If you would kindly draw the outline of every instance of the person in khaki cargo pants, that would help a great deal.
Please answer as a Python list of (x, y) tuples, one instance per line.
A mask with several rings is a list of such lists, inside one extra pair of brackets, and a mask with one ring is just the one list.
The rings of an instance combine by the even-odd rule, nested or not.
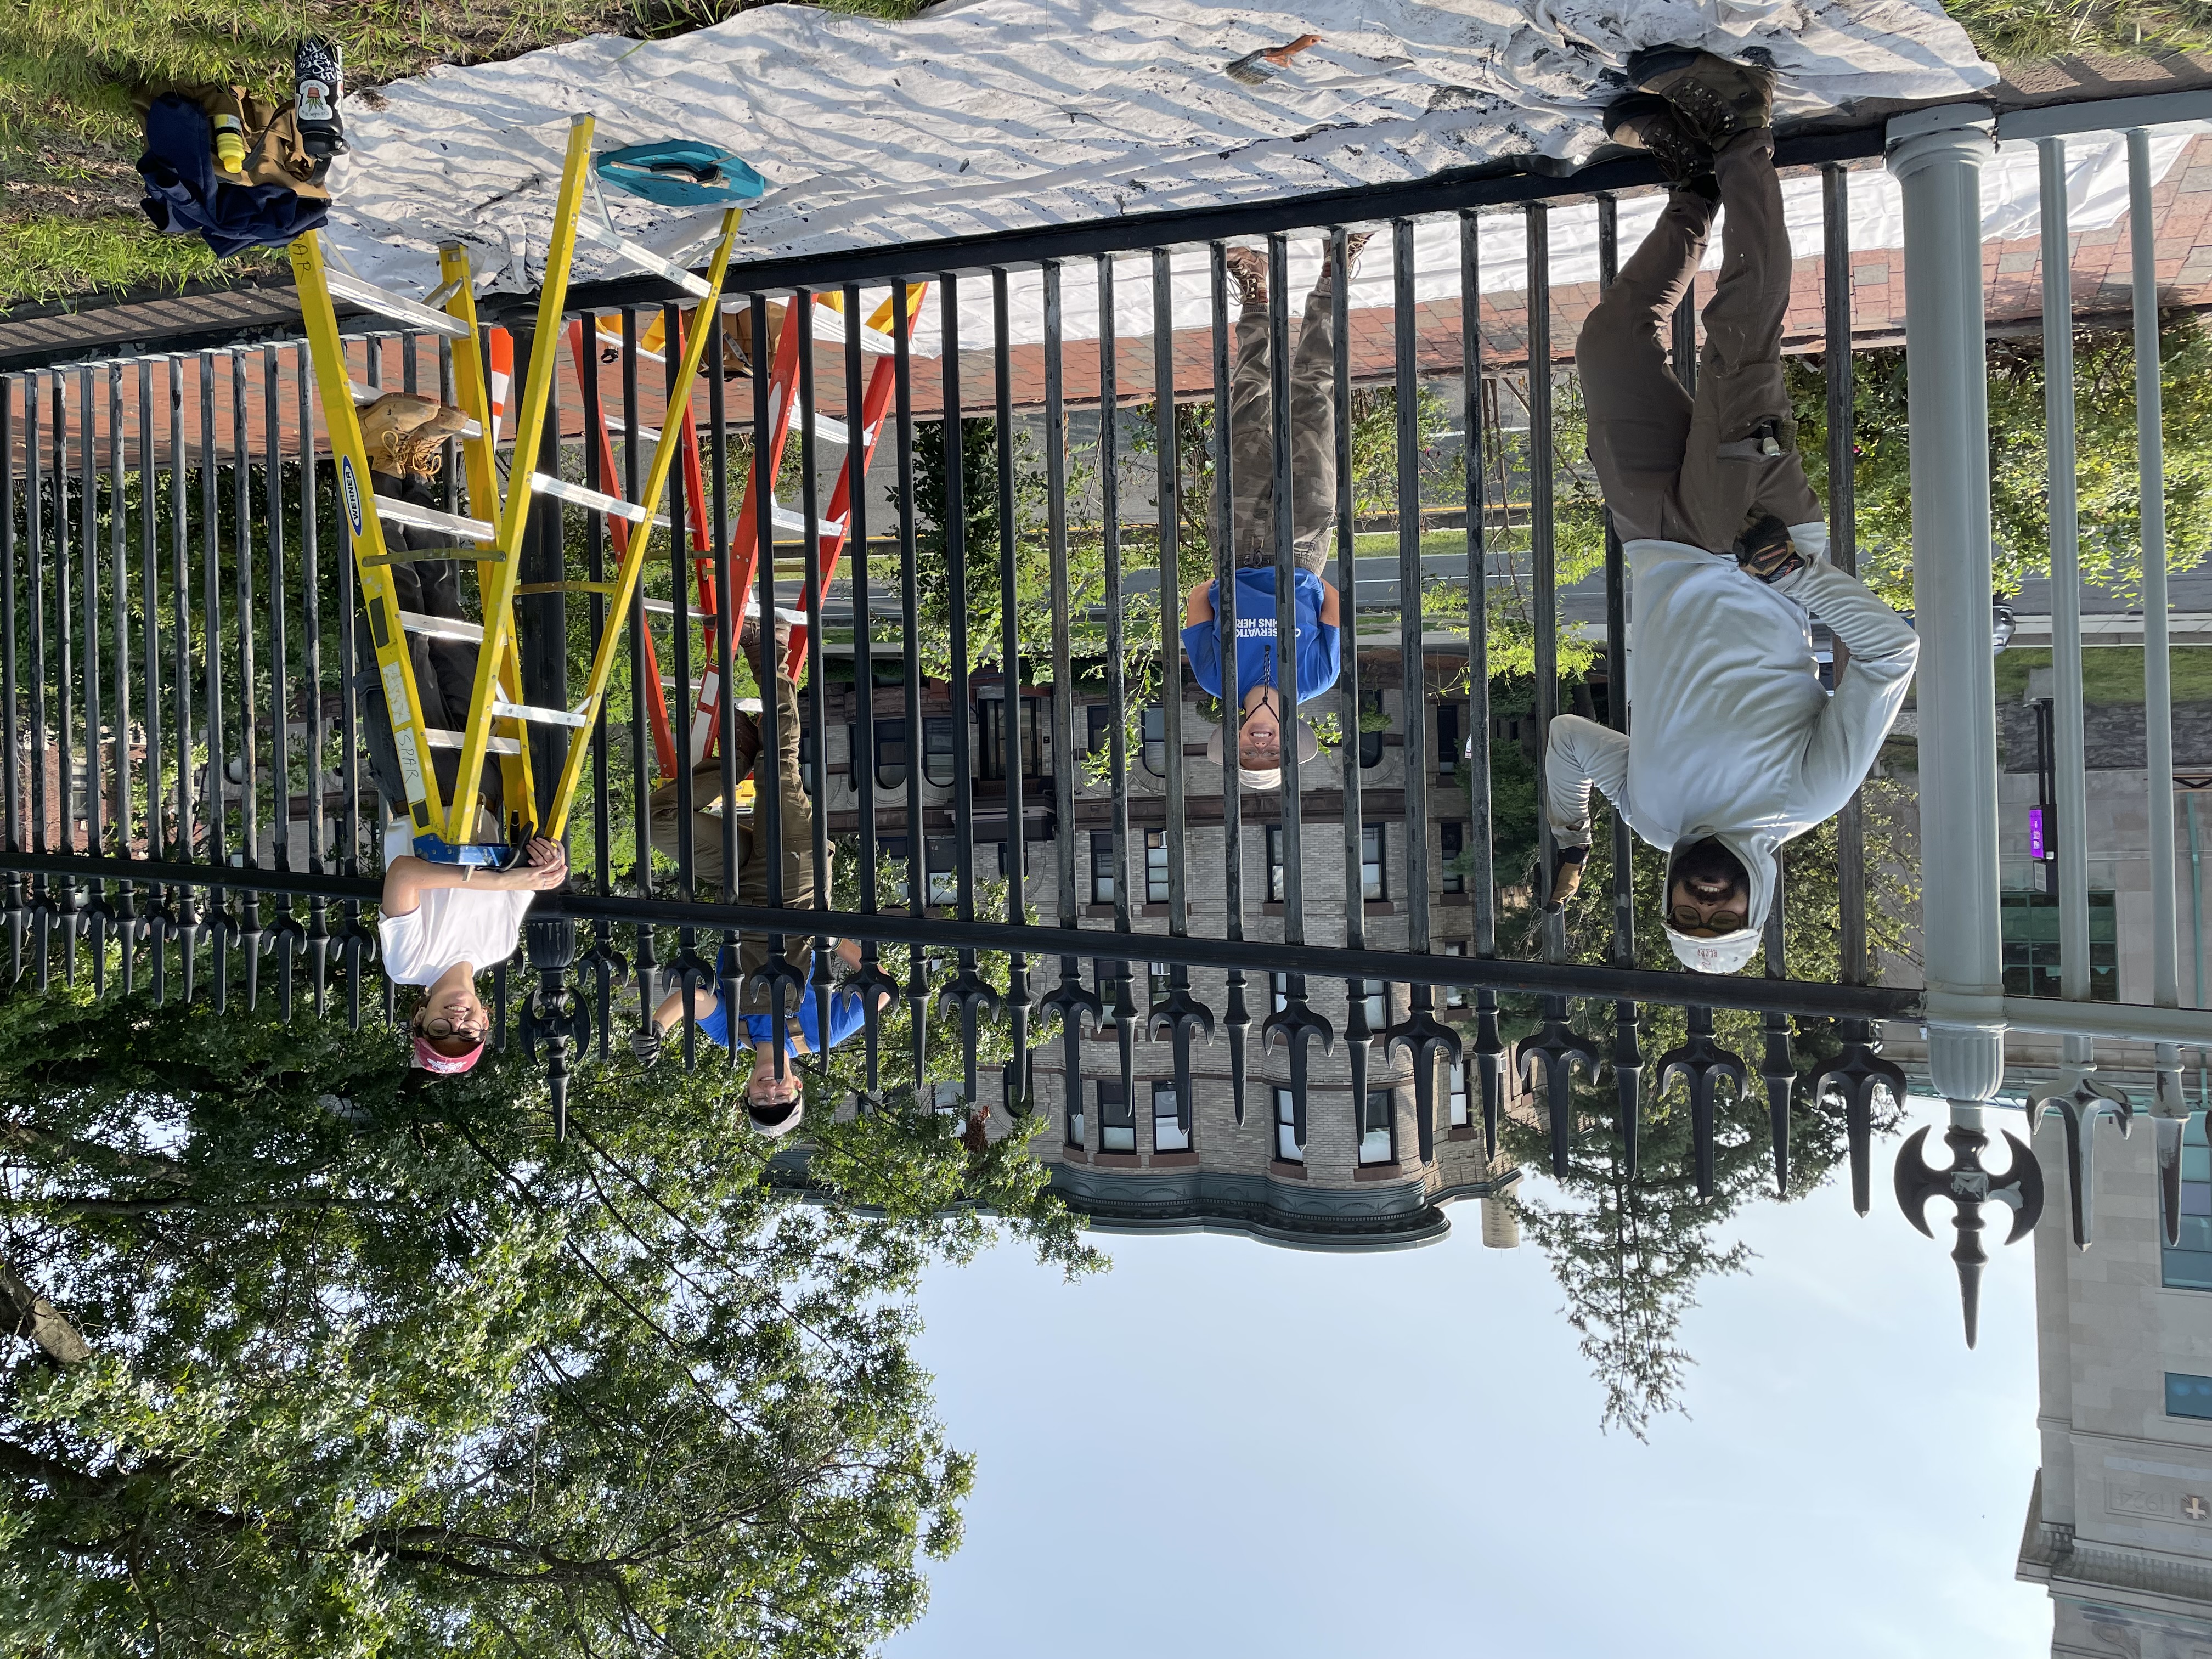
[[(791, 1133), (803, 1119), (802, 1088), (797, 1072), (787, 1066), (777, 1074), (772, 1000), (752, 980), (769, 962), (769, 939), (763, 933), (739, 934), (738, 971), (711, 991), (696, 990), (687, 1000), (702, 1036), (720, 1045), (733, 1040), (726, 1000), (734, 1003), (755, 1054), (747, 1090), (747, 1109), (756, 1129), (771, 1137)], [(814, 801), (803, 785), (799, 758), (801, 714), (795, 684), (785, 668), (790, 635), (787, 625), (778, 621), (770, 637), (775, 656), (777, 751), (774, 758), (781, 857), (781, 904), (799, 912), (814, 907), (817, 889), (813, 851)], [(725, 891), (724, 819), (706, 809), (721, 795), (721, 766), (714, 762), (695, 771), (689, 838), (695, 888), (703, 897)], [(818, 1013), (813, 996), (785, 994), (783, 1047), (787, 1060), (827, 1049), (860, 1029), (865, 1018), (859, 993), (841, 988), (830, 999), (829, 1029), (817, 1030)], [(740, 826), (738, 878), (731, 902), (757, 905), (769, 903), (769, 838), (754, 827)], [(684, 833), (676, 780), (656, 787), (649, 801), (650, 836), (654, 848), (672, 860), (679, 857)], [(662, 1000), (647, 1030), (633, 1040), (634, 1051), (647, 1065), (657, 1059), (664, 1036), (684, 1021), (687, 997), (680, 989)], [(753, 770), (763, 744), (756, 719), (740, 712), (734, 716), (731, 775), (741, 779)], [(807, 931), (786, 933), (785, 959), (804, 976), (812, 973), (813, 939)], [(769, 683), (757, 622), (748, 620), (738, 639), (761, 684)], [(860, 966), (858, 944), (841, 939), (836, 948), (841, 976)]]
[[(1589, 455), (1631, 567), (1634, 613), (1628, 734), (1569, 715), (1551, 722), (1544, 761), (1544, 795), (1559, 860), (1547, 908), (1558, 910), (1577, 888), (1591, 837), (1590, 793), (1601, 791), (1636, 834), (1668, 854), (1662, 909), (1669, 946), (1686, 967), (1713, 973), (1738, 970), (1756, 950), (1773, 896), (1776, 850), (1838, 811), (1858, 787), (1903, 702), (1917, 654), (1911, 628), (1854, 578), (1828, 564), (1821, 506), (1802, 471), (1779, 354), (1793, 268), (1773, 157), (1771, 72), (1688, 48), (1641, 52), (1627, 67), (1633, 91), (1607, 111), (1608, 136), (1656, 158), (1674, 184), (1658, 222), (1585, 321), (1576, 350), (1588, 416)], [(1692, 397), (1669, 370), (1662, 337), (1704, 256), (1716, 211), (1724, 210), (1723, 266), (1704, 315), (1706, 337)], [(1850, 653), (1832, 697), (1820, 684), (1811, 657), (1808, 617), (1825, 621)]]

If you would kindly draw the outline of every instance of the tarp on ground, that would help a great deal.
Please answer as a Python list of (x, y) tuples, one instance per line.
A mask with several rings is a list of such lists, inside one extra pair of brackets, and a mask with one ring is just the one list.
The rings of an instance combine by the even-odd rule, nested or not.
[[(665, 42), (595, 36), (496, 64), (441, 69), (344, 100), (351, 154), (333, 169), (332, 238), (362, 275), (402, 288), (431, 286), (439, 241), (464, 240), (488, 288), (523, 292), (538, 285), (569, 118), (592, 112), (600, 149), (679, 136), (704, 139), (741, 154), (769, 179), (769, 191), (747, 215), (740, 257), (806, 254), (1407, 180), (1519, 155), (1577, 163), (1603, 145), (1600, 118), (1634, 51), (1680, 41), (1776, 66), (1784, 116), (1848, 107), (1859, 100), (1970, 97), (1996, 79), (1935, 0), (1316, 0), (1296, 10), (1188, 0), (957, 0), (901, 23), (781, 4)], [(674, 258), (696, 250), (716, 212), (661, 209), (611, 190), (605, 198), (623, 234)], [(1267, 86), (1249, 87), (1224, 73), (1235, 59), (1310, 32), (1322, 40)], [(617, 257), (586, 245), (577, 254), (578, 279), (624, 274)], [(1570, 232), (1563, 258), (1589, 258)], [(1456, 250), (1435, 274), (1456, 281)]]

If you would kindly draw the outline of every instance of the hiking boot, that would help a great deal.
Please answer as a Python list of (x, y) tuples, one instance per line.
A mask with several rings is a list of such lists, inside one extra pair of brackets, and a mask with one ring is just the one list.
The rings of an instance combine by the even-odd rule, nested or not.
[(1265, 257), (1256, 250), (1240, 247), (1228, 250), (1224, 261), (1227, 276), (1235, 288), (1240, 309), (1267, 306), (1267, 298)]
[(1771, 70), (1688, 48), (1662, 48), (1640, 52), (1630, 59), (1626, 71), (1631, 87), (1663, 99), (1674, 108), (1686, 128), (1716, 151), (1737, 136), (1771, 125), (1774, 77)]
[(1655, 94), (1636, 93), (1618, 99), (1605, 111), (1604, 125), (1608, 138), (1619, 145), (1651, 155), (1676, 188), (1698, 188), (1701, 180), (1711, 180), (1714, 167), (1712, 149), (1689, 129), (1672, 104)]
[(447, 412), (434, 398), (404, 392), (388, 392), (362, 410), (357, 417), (372, 470), (400, 477), (409, 471), (418, 448), (415, 434)]

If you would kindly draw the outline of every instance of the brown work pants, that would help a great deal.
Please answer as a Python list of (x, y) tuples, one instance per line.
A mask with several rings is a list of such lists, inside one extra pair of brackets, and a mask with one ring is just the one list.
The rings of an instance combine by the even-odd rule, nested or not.
[[(1669, 368), (1662, 335), (1705, 255), (1715, 205), (1694, 191), (1674, 190), (1660, 219), (1587, 319), (1577, 342), (1577, 359), (1588, 416), (1589, 453), (1622, 539), (1663, 539), (1721, 552), (1729, 550), (1755, 507), (1790, 526), (1814, 522), (1824, 515), (1802, 471), (1780, 358), (1782, 330), (1791, 290), (1792, 266), (1770, 129), (1740, 135), (1717, 155), (1717, 169), (1723, 220), (1723, 262), (1703, 318), (1706, 332), (1692, 398)], [(1783, 453), (1763, 454), (1762, 434), (1775, 437)]]
[[(813, 852), (814, 801), (803, 785), (799, 767), (800, 706), (794, 682), (782, 669), (784, 630), (777, 629), (775, 793), (781, 850), (781, 904), (796, 911), (812, 908), (817, 894)], [(721, 793), (721, 768), (718, 760), (694, 771), (689, 836), (695, 892), (702, 897), (719, 896), (726, 886), (724, 818), (706, 810)], [(769, 850), (763, 779), (751, 824), (738, 827), (739, 862), (733, 903), (769, 904)], [(680, 857), (681, 815), (677, 780), (669, 779), (655, 787), (649, 801), (650, 837), (654, 848), (673, 860)], [(768, 936), (748, 932), (739, 935), (740, 1013), (768, 1012), (768, 1000), (753, 991), (750, 981), (769, 959)], [(787, 933), (785, 957), (803, 973), (811, 972), (811, 931)], [(794, 916), (794, 927), (806, 929), (806, 920)], [(754, 718), (740, 712), (736, 720), (745, 723)], [(825, 863), (822, 877), (827, 884), (830, 867)], [(757, 683), (762, 664), (754, 657)]]

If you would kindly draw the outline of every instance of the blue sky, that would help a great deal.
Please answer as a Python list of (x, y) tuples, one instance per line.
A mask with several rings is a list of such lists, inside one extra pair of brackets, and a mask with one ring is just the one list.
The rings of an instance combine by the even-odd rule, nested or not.
[(921, 1351), (954, 1440), (981, 1459), (963, 1552), (933, 1571), (931, 1611), (888, 1649), (892, 1659), (1359, 1655), (1376, 1651), (1571, 1656), (2016, 1658), (2049, 1645), (2048, 1600), (2011, 1576), (2036, 1456), (2031, 1246), (2002, 1251), (1985, 1285), (1981, 1347), (1964, 1348), (1948, 1246), (1912, 1233), (1885, 1190), (1890, 1148), (1877, 1148), (1876, 1210), (1862, 1223), (1836, 1185), (1796, 1206), (1754, 1207), (1733, 1225), (1759, 1255), (1747, 1274), (1712, 1283), (1685, 1326), (1690, 1415), (1657, 1421), (1649, 1445), (1596, 1430), (1600, 1400), (1537, 1250), (1484, 1251), (1471, 1205), (1437, 1247), (1366, 1258), (1301, 1254), (1218, 1237), (1103, 1238), (1114, 1270), (1072, 1286), (1012, 1249), (929, 1281)]

